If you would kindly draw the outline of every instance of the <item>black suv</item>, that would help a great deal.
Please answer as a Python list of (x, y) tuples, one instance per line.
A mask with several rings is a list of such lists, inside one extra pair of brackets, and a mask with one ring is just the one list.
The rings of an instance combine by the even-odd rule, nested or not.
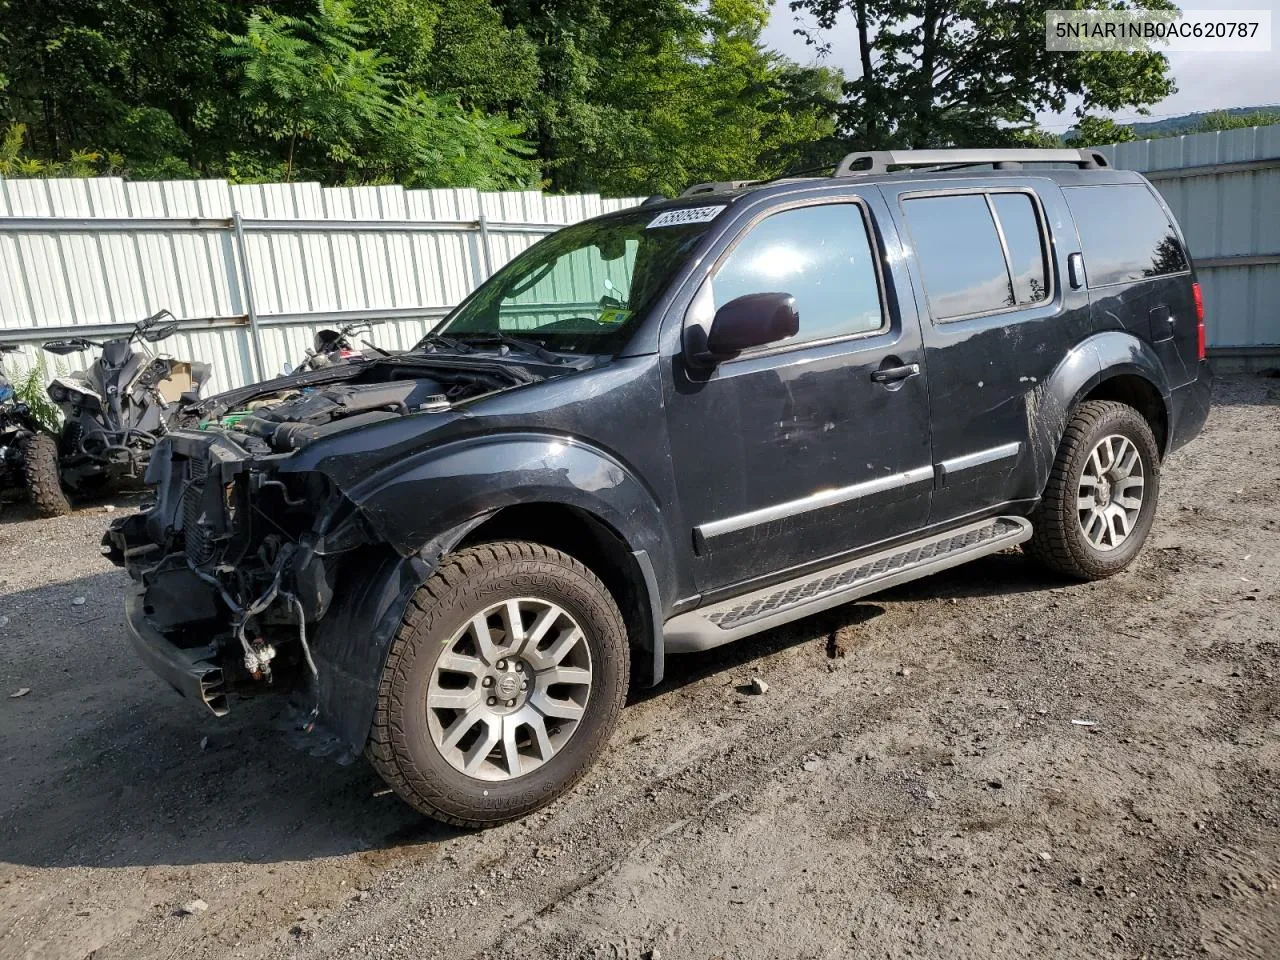
[(125, 602), (133, 642), (143, 659), (179, 691), (223, 715), (234, 692), (268, 685), (293, 691), (320, 730), (365, 754), (400, 795), (420, 811), (458, 824), (486, 825), (525, 815), (570, 788), (606, 745), (631, 682), (658, 683), (667, 654), (703, 650), (1014, 545), (1065, 576), (1099, 579), (1125, 569), (1145, 541), (1155, 513), (1162, 460), (1201, 431), (1211, 397), (1200, 296), (1180, 232), (1159, 196), (1139, 174), (1114, 170), (1091, 151), (939, 151), (851, 154), (831, 177), (710, 185), (565, 228), (518, 254), (411, 350), (266, 382), (203, 402), (200, 429), (173, 433), (158, 445), (148, 473), (157, 501), (142, 513), (115, 521), (103, 543), (136, 582)]

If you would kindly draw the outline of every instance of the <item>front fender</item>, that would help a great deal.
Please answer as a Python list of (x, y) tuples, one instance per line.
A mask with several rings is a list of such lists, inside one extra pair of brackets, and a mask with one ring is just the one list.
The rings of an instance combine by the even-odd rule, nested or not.
[(552, 503), (575, 507), (592, 515), (617, 532), (633, 550), (645, 550), (659, 569), (670, 568), (670, 545), (657, 496), (626, 465), (606, 451), (578, 439), (540, 433), (498, 433), (461, 440), (427, 450), (393, 464), (344, 491), (378, 534), (404, 557), (413, 554), (434, 536), (463, 520), (519, 504)]
[(1148, 381), (1160, 395), (1167, 417), (1170, 412), (1170, 387), (1163, 366), (1151, 346), (1134, 335), (1121, 331), (1108, 331), (1095, 334), (1078, 343), (1058, 365), (1050, 376), (1028, 395), (1027, 417), (1034, 465), (1036, 489), (1030, 495), (1039, 496), (1046, 484), (1067, 426), (1075, 409), (1085, 396), (1105, 381), (1118, 376), (1133, 375)]

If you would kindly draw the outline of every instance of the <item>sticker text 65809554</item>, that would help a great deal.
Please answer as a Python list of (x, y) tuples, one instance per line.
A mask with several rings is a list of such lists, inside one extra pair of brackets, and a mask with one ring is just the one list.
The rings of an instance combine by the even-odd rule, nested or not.
[(647, 225), (647, 229), (702, 223), (712, 220), (726, 207), (722, 205), (702, 205), (700, 206), (668, 210), (658, 215)]

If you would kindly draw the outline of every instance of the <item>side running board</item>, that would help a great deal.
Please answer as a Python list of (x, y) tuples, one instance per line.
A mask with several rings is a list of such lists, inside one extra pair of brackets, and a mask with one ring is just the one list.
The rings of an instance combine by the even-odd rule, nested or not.
[(691, 652), (709, 649), (771, 628), (1007, 548), (1031, 538), (1032, 524), (1020, 517), (996, 517), (913, 542), (685, 613), (666, 621), (663, 632), (666, 652)]

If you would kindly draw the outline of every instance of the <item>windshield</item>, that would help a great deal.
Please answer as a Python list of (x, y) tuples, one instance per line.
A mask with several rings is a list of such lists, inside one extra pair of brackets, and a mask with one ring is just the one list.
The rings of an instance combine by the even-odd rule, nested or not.
[(502, 335), (534, 341), (553, 351), (611, 355), (622, 349), (649, 304), (690, 253), (721, 207), (682, 208), (661, 213), (645, 210), (566, 227), (522, 252), (487, 281), (432, 335), (459, 338)]

